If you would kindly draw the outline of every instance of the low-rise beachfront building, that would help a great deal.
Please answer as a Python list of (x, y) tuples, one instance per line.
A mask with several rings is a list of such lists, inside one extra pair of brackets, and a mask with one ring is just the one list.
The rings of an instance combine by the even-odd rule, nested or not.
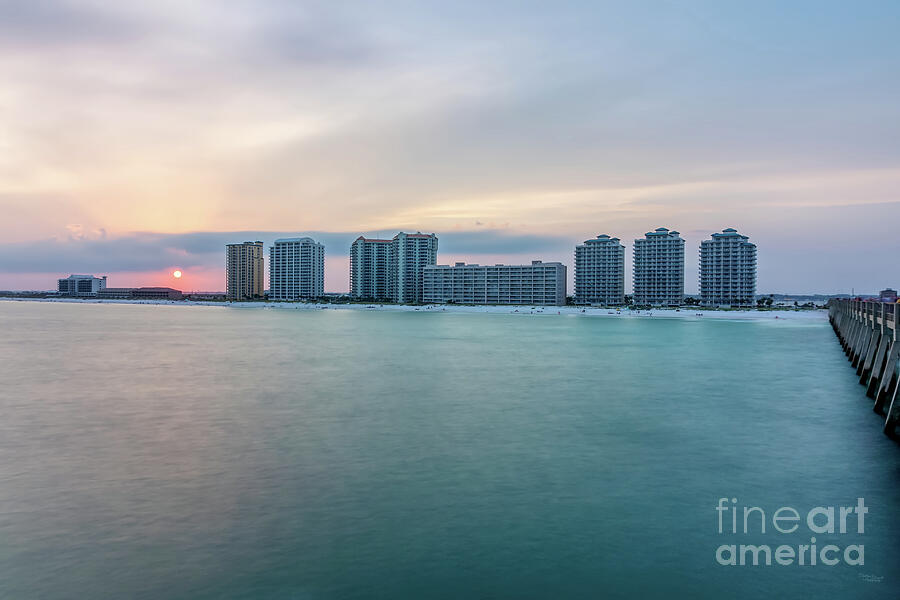
[(201, 291), (199, 292), (191, 292), (185, 295), (185, 298), (196, 301), (221, 301), (226, 299), (225, 292), (217, 292)]
[(269, 273), (269, 298), (275, 300), (288, 301), (306, 298), (318, 298), (324, 294), (324, 245), (308, 237), (277, 239), (270, 248)]
[(457, 263), (453, 266), (443, 265), (425, 265), (423, 272), (423, 294), (425, 303), (536, 305), (566, 305), (566, 267), (561, 263), (536, 260), (529, 265), (485, 265)]
[(678, 232), (659, 227), (655, 231), (646, 233), (644, 239), (635, 239), (633, 249), (633, 303), (639, 306), (680, 306), (684, 299), (684, 241)]
[(612, 306), (624, 304), (625, 247), (619, 239), (602, 234), (575, 247), (575, 277), (574, 300), (576, 304), (598, 304)]
[(97, 296), (99, 292), (106, 289), (107, 281), (107, 276), (95, 277), (92, 275), (83, 275), (73, 274), (68, 277), (59, 279), (57, 290), (60, 295), (73, 296)]
[(183, 300), (183, 293), (179, 290), (167, 287), (142, 287), (133, 289), (132, 298), (137, 299), (166, 300)]
[(141, 300), (182, 300), (184, 296), (182, 291), (167, 287), (140, 287), (138, 288), (107, 288), (98, 293), (97, 297), (101, 299), (118, 299)]
[(699, 273), (700, 299), (703, 306), (750, 306), (755, 303), (757, 271), (757, 246), (749, 242), (749, 237), (739, 234), (734, 228), (728, 228), (719, 233), (712, 233), (711, 239), (702, 241), (700, 246)]

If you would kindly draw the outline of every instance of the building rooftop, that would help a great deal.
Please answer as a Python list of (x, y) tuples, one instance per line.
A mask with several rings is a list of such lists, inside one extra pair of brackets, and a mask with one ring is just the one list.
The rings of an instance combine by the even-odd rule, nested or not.
[(284, 238), (276, 239), (273, 243), (280, 243), (301, 242), (307, 242), (316, 243), (315, 240), (309, 237), (297, 237), (293, 238)]
[(612, 237), (607, 234), (600, 234), (596, 238), (590, 239), (585, 241), (584, 244), (592, 244), (612, 242), (620, 242), (620, 238), (616, 237)]
[(666, 236), (673, 237), (677, 237), (681, 234), (679, 232), (674, 230), (670, 230), (664, 227), (659, 227), (652, 232), (648, 232), (644, 235), (647, 237)]
[(732, 228), (726, 228), (720, 233), (713, 233), (711, 237), (738, 237), (747, 238), (747, 236), (744, 236), (738, 233), (736, 229)]
[(402, 235), (404, 235), (409, 238), (436, 238), (436, 234), (433, 233), (429, 234), (425, 234), (418, 232), (414, 234), (410, 234), (403, 232), (399, 232), (391, 239), (367, 238), (364, 236), (360, 236), (354, 241), (374, 242), (385, 243), (389, 243), (397, 239)]
[(445, 268), (447, 269), (459, 267), (519, 267), (542, 266), (562, 266), (562, 263), (558, 262), (544, 262), (540, 260), (534, 260), (529, 264), (521, 264), (517, 265), (503, 264), (498, 263), (493, 265), (481, 265), (477, 263), (473, 263), (457, 262), (453, 265), (425, 265), (425, 268)]
[(429, 238), (436, 237), (435, 233), (428, 234), (424, 234), (420, 232), (413, 234), (405, 234), (403, 231), (394, 236), (395, 239), (401, 235), (406, 235), (406, 237), (419, 238)]

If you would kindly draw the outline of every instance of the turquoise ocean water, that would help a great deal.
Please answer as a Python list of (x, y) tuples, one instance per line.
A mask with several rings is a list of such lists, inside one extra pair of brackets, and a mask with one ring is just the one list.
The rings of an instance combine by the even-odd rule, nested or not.
[[(826, 320), (625, 319), (546, 315), (390, 313), (0, 302), (0, 598), (192, 598), (795, 598), (894, 598), (900, 583), (900, 446), (886, 437)], [(864, 566), (719, 566), (714, 555), (722, 543), (809, 544), (809, 530), (791, 534), (718, 534), (718, 498), (763, 508), (854, 505), (861, 496), (869, 508), (863, 533), (818, 535), (818, 544), (864, 544)]]

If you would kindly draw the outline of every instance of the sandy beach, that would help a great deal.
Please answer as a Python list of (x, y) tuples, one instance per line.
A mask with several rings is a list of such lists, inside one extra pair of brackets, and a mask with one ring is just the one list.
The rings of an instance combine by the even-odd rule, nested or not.
[(715, 310), (684, 307), (680, 309), (620, 310), (606, 308), (571, 306), (457, 305), (450, 304), (438, 305), (355, 304), (346, 304), (291, 302), (235, 302), (151, 300), (50, 298), (18, 298), (4, 297), (0, 301), (94, 304), (130, 304), (168, 306), (199, 306), (249, 310), (351, 310), (373, 312), (429, 312), (537, 315), (557, 315), (612, 318), (669, 318), (759, 320), (781, 319), (788, 320), (827, 320), (827, 311), (823, 309), (809, 310), (778, 309), (768, 310)]

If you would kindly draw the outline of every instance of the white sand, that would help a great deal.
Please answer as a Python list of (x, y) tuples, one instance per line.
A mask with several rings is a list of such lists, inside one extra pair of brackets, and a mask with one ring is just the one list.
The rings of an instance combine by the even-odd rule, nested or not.
[(688, 306), (680, 309), (620, 310), (601, 308), (570, 306), (533, 306), (435, 305), (417, 306), (385, 304), (339, 304), (260, 302), (235, 302), (144, 300), (50, 298), (43, 299), (30, 298), (0, 298), (4, 301), (74, 303), (87, 304), (129, 304), (218, 307), (240, 309), (315, 310), (345, 310), (403, 312), (485, 313), (531, 315), (570, 315), (615, 318), (675, 318), (765, 320), (774, 319), (797, 320), (827, 320), (827, 310), (801, 310), (703, 310)]

